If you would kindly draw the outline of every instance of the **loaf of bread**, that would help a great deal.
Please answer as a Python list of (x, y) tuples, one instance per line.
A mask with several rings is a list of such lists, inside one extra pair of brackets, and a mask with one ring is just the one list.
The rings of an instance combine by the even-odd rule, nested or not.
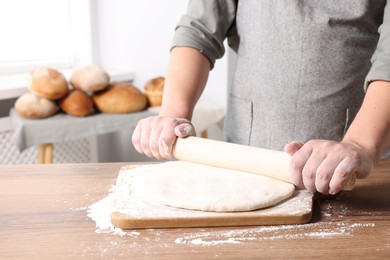
[(148, 100), (150, 106), (161, 106), (162, 102), (163, 91), (165, 79), (164, 77), (158, 77), (152, 79), (147, 82), (146, 83), (144, 89), (145, 95), (147, 96)]
[(93, 92), (102, 90), (109, 85), (110, 78), (107, 72), (102, 68), (98, 66), (94, 65), (89, 65), (91, 66), (87, 66), (80, 68), (76, 69), (72, 75), (70, 81), (73, 87), (80, 90), (89, 92)]
[(100, 112), (107, 113), (127, 113), (139, 111), (143, 110), (147, 105), (147, 100), (145, 96), (141, 91), (131, 84), (126, 82), (119, 82), (111, 84), (107, 89), (96, 93), (92, 96), (93, 101), (96, 107)]
[(32, 119), (38, 119), (45, 118), (49, 117), (53, 115), (57, 112), (58, 108), (54, 101), (48, 99), (37, 95), (33, 93), (25, 93), (19, 97), (16, 101), (14, 105), (15, 111), (20, 115), (25, 118)]
[(60, 108), (66, 113), (73, 116), (77, 116), (79, 117), (86, 116), (93, 112), (93, 103), (91, 97), (87, 94), (82, 91), (78, 90), (72, 90), (66, 97), (62, 99), (59, 103)]
[(54, 69), (50, 68), (42, 67), (44, 68), (39, 68), (33, 69), (30, 73), (30, 77), (28, 87), (30, 91), (42, 97), (53, 100), (59, 99), (65, 96), (69, 91), (68, 83), (63, 75), (58, 71)]

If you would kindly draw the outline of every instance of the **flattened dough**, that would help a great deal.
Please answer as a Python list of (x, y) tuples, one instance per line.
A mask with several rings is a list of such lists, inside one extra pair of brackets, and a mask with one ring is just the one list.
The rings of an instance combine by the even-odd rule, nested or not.
[(156, 203), (174, 207), (195, 210), (223, 212), (242, 211), (249, 211), (268, 207), (288, 198), (293, 194), (295, 189), (294, 185), (262, 176), (243, 172), (223, 169), (182, 161), (176, 161), (144, 166), (135, 169), (132, 174), (129, 189), (130, 195), (135, 198)]

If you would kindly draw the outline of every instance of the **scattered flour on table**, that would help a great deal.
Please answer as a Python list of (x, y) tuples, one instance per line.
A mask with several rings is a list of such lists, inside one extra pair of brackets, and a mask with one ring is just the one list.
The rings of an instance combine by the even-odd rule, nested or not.
[(289, 225), (271, 226), (253, 227), (238, 229), (227, 231), (199, 232), (190, 233), (176, 239), (174, 243), (181, 244), (188, 244), (208, 246), (223, 244), (238, 244), (247, 241), (266, 241), (282, 239), (285, 240), (290, 240), (308, 238), (330, 238), (344, 236), (353, 236), (354, 231), (357, 229), (374, 227), (375, 223), (343, 223), (339, 222), (336, 226), (325, 223), (315, 223), (299, 225)]
[(113, 233), (117, 235), (124, 236), (138, 236), (140, 233), (136, 231), (125, 231), (119, 228), (116, 228), (111, 222), (111, 216), (110, 218), (112, 212), (126, 212), (130, 207), (130, 202), (133, 202), (126, 198), (130, 198), (128, 188), (130, 181), (126, 173), (120, 173), (117, 180), (116, 185), (112, 186), (110, 189), (108, 196), (88, 207), (88, 217), (96, 222), (96, 233)]
[[(352, 236), (355, 231), (361, 229), (375, 227), (375, 224), (367, 222), (363, 223), (356, 223), (340, 222), (336, 224), (323, 223), (319, 222), (300, 225), (281, 225), (275, 226), (243, 227), (241, 228), (233, 227), (229, 230), (223, 230), (211, 231), (195, 229), (196, 233), (189, 229), (183, 229), (183, 234), (173, 242), (177, 244), (187, 244), (205, 246), (209, 246), (225, 244), (241, 244), (242, 242), (276, 240), (281, 239), (288, 240), (308, 238), (316, 238), (320, 239), (344, 236)], [(136, 216), (138, 207), (134, 207), (134, 203), (143, 203), (131, 199), (128, 188), (131, 180), (126, 170), (119, 173), (116, 185), (112, 186), (107, 196), (87, 208), (88, 215), (96, 224), (96, 233), (109, 233), (121, 236), (139, 237), (141, 233), (135, 230), (124, 230), (114, 227), (111, 221), (110, 216), (112, 212), (117, 212), (128, 213)], [(163, 230), (155, 232), (157, 239)]]

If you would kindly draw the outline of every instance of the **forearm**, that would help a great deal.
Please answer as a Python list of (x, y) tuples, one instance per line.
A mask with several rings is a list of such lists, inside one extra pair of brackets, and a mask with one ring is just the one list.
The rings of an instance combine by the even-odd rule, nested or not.
[(210, 68), (210, 64), (207, 58), (197, 50), (189, 47), (175, 47), (171, 52), (164, 88), (163, 100), (161, 109), (160, 116), (168, 116), (181, 118), (185, 118), (191, 120), (194, 107), (204, 89), (207, 81)]
[(374, 81), (369, 86), (361, 108), (355, 119), (348, 130), (342, 142), (351, 142), (366, 150), (375, 163), (378, 161), (390, 145), (390, 82), (384, 81)]

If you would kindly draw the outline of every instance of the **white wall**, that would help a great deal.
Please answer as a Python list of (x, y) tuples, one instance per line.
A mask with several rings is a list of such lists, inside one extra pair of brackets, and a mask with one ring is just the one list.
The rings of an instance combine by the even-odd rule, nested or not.
[[(98, 15), (94, 18), (98, 23), (96, 34), (98, 52), (95, 60), (104, 67), (109, 69), (128, 70), (135, 73), (134, 85), (142, 90), (146, 81), (160, 75), (165, 75), (171, 43), (174, 33), (174, 29), (181, 16), (186, 10), (187, 0), (146, 0), (142, 1), (130, 0), (98, 0), (94, 5)], [(100, 162), (125, 161), (143, 161), (148, 159), (136, 153), (131, 143), (131, 131), (125, 130), (114, 134), (110, 134), (98, 137), (98, 157)], [(227, 55), (223, 59), (219, 60), (210, 75), (206, 89), (201, 98), (208, 100), (225, 107), (227, 99), (228, 71)], [(222, 139), (222, 131), (216, 127), (211, 127), (208, 132), (211, 139)]]
[[(174, 29), (181, 16), (186, 11), (187, 1), (183, 0), (146, 0), (142, 1), (128, 0), (97, 0), (97, 9), (98, 31), (97, 33), (99, 53), (97, 59), (102, 66), (107, 68), (131, 71), (135, 73), (135, 84), (138, 88), (142, 89), (146, 81), (154, 77), (165, 74), (171, 42), (174, 34)], [(211, 73), (208, 85), (202, 97), (225, 106), (227, 93), (227, 56), (217, 62), (215, 69)]]

